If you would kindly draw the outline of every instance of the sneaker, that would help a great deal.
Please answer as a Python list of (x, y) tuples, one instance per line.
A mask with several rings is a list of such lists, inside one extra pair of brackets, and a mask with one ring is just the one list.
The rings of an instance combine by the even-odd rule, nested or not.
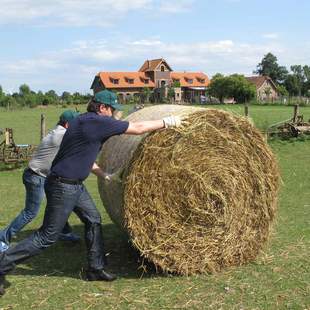
[(86, 280), (91, 281), (112, 281), (116, 279), (117, 277), (117, 276), (111, 273), (110, 273), (103, 269), (99, 270), (87, 270), (86, 273)]
[(72, 232), (68, 233), (61, 233), (58, 240), (65, 241), (67, 241), (75, 243), (79, 242), (81, 239), (79, 235), (75, 234)]
[(5, 293), (4, 282), (5, 284), (5, 277), (4, 275), (0, 275), (0, 296), (4, 295)]
[(9, 245), (2, 241), (0, 241), (0, 253), (5, 252), (7, 249), (8, 251)]

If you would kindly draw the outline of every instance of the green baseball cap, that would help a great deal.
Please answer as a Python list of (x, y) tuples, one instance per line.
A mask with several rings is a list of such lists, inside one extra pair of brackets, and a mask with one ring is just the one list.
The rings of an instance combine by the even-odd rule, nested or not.
[(72, 120), (78, 116), (80, 115), (80, 113), (72, 110), (65, 110), (60, 116), (60, 118), (59, 116), (60, 121), (68, 122)]
[(113, 109), (118, 110), (122, 110), (123, 108), (118, 102), (117, 96), (114, 92), (107, 90), (102, 90), (104, 91), (97, 92), (94, 96), (94, 101), (98, 102), (99, 103), (111, 106)]

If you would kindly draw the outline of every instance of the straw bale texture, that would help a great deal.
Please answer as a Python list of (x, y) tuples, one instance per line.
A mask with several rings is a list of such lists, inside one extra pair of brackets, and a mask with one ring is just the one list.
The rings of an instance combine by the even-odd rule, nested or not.
[(186, 124), (180, 129), (160, 130), (142, 137), (125, 135), (109, 139), (103, 147), (99, 165), (106, 171), (111, 173), (122, 171), (121, 182), (106, 183), (99, 180), (99, 191), (104, 205), (113, 221), (125, 229), (134, 245), (144, 257), (151, 261), (161, 270), (183, 274), (192, 274), (218, 271), (227, 266), (240, 265), (254, 259), (267, 241), (276, 210), (279, 181), (278, 167), (274, 157), (259, 131), (246, 119), (220, 110), (164, 105), (139, 110), (128, 117), (128, 121), (157, 119), (171, 114), (186, 116)]

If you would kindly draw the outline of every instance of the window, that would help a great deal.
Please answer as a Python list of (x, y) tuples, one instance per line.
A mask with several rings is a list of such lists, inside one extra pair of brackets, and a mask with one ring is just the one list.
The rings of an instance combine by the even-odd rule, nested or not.
[(161, 72), (164, 72), (165, 70), (165, 66), (163, 65), (161, 65)]
[(193, 79), (187, 79), (187, 81), (190, 85), (191, 84), (193, 83)]
[(126, 78), (127, 83), (132, 84), (134, 83), (134, 79), (132, 78)]
[(119, 79), (111, 78), (110, 79), (111, 83), (115, 84), (119, 84)]
[(148, 78), (140, 77), (141, 82), (145, 84), (149, 84), (149, 79)]
[(163, 79), (160, 83), (161, 87), (163, 87), (167, 84), (166, 83)]

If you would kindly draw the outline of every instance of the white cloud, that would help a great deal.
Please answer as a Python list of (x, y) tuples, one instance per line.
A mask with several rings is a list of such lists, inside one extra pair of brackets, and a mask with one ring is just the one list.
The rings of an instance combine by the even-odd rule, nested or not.
[(192, 7), (194, 1), (192, 0), (162, 0), (160, 4), (159, 8), (161, 12), (174, 13), (186, 12), (187, 11)]
[(55, 0), (51, 1), (33, 0), (0, 0), (0, 24), (31, 24), (43, 26), (86, 26), (90, 25), (103, 26), (108, 26), (117, 22), (118, 20), (131, 11), (143, 10), (147, 12), (153, 12), (159, 7), (160, 12), (171, 13), (177, 13), (187, 11), (191, 6), (194, 0), (172, 0), (168, 1), (160, 0), (90, 0)]
[(110, 24), (116, 17), (133, 10), (146, 9), (151, 4), (152, 0), (133, 0), (129, 1), (125, 0), (90, 0), (86, 1), (82, 0), (57, 0), (51, 1), (29, 0), (0, 0), (0, 23), (4, 24), (11, 23), (23, 23), (32, 22), (41, 25), (67, 25), (74, 26), (95, 25), (104, 26)]
[(145, 59), (164, 57), (175, 71), (202, 71), (211, 76), (217, 72), (225, 74), (240, 73), (250, 75), (266, 53), (271, 52), (278, 57), (279, 64), (288, 66), (292, 64), (305, 62), (309, 64), (310, 45), (296, 51), (293, 47), (285, 48), (274, 41), (262, 44), (253, 44), (235, 41), (228, 39), (224, 40), (186, 43), (165, 42), (158, 37), (152, 37), (136, 40), (127, 41), (122, 39), (107, 42), (103, 40), (96, 41), (92, 40), (74, 41), (68, 48), (43, 54), (34, 59), (24, 59), (10, 63), (1, 62), (0, 65), (5, 75), (0, 76), (1, 83), (4, 89), (10, 89), (14, 86), (16, 90), (24, 81), (34, 89), (47, 90), (53, 88), (60, 92), (65, 90), (72, 91), (88, 91), (95, 74), (100, 71), (137, 71)]
[(279, 35), (276, 33), (265, 33), (267, 34), (263, 34), (262, 37), (268, 39), (278, 39)]
[(159, 40), (143, 39), (141, 40), (130, 42), (128, 42), (129, 45), (144, 46), (157, 46), (162, 44), (163, 43)]

